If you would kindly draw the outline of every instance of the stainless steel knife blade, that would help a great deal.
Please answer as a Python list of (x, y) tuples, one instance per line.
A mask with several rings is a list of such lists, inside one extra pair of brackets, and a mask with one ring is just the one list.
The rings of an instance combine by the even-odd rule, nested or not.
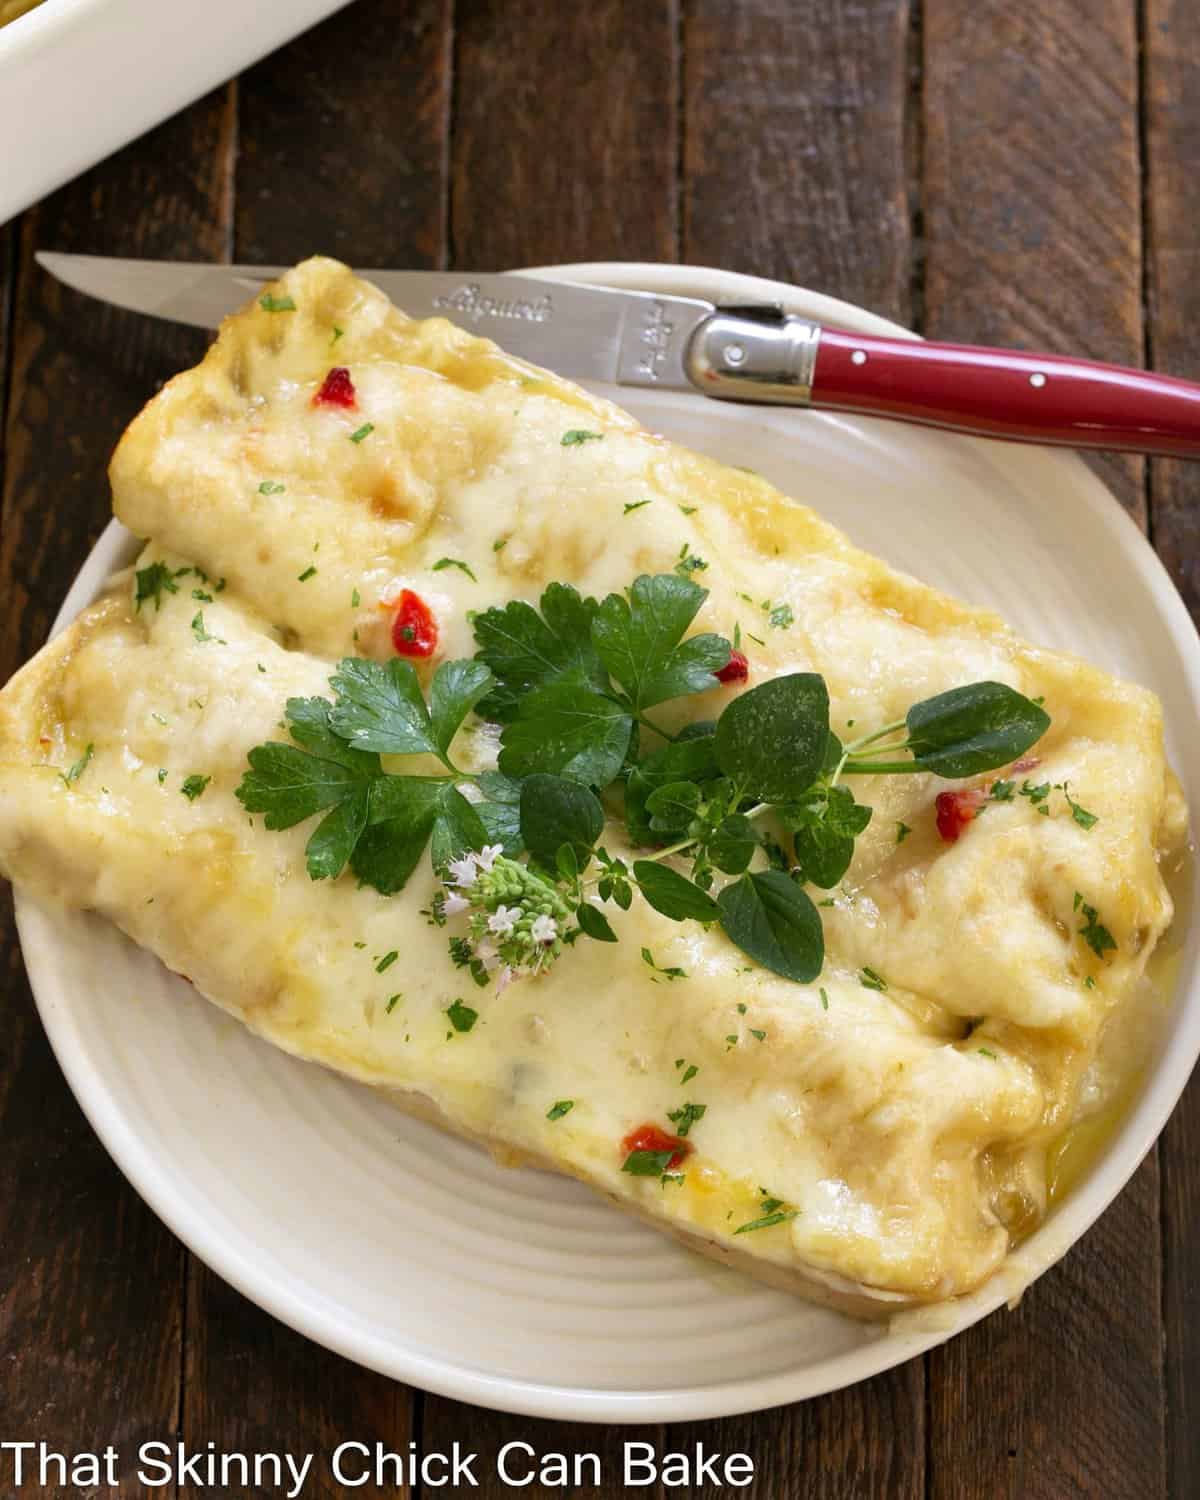
[[(574, 379), (675, 389), (695, 389), (685, 370), (685, 355), (692, 333), (714, 310), (713, 304), (697, 299), (616, 290), (533, 278), (520, 273), (468, 273), (368, 270), (359, 273), (415, 318), (440, 315), (474, 333), (495, 338), (510, 353)], [(287, 268), (195, 264), (38, 252), (38, 264), (63, 283), (90, 296), (136, 312), (211, 329)]]

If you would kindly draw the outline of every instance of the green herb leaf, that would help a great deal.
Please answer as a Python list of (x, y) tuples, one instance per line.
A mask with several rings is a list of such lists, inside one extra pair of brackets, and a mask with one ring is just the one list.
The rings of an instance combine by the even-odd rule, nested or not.
[(583, 933), (594, 940), (605, 942), (617, 942), (616, 935), (604, 914), (597, 907), (585, 901), (577, 909), (575, 914)]
[(69, 787), (78, 781), (92, 760), (94, 753), (94, 744), (89, 741), (82, 756), (72, 764), (66, 773), (58, 773), (65, 784)]
[(747, 869), (755, 851), (759, 846), (759, 838), (753, 823), (742, 814), (731, 814), (722, 820), (707, 844), (707, 854), (716, 868), (727, 874), (740, 874)]
[(437, 572), (452, 568), (461, 571), (473, 581), (477, 583), (478, 579), (471, 568), (465, 561), (448, 557), (442, 557), (432, 565), (432, 571)]
[(435, 673), (430, 690), (430, 713), (434, 742), (444, 755), (466, 716), (495, 684), (490, 670), (480, 662), (466, 659), (444, 662)]
[(505, 854), (512, 857), (521, 853), (525, 848), (521, 830), (520, 808), (522, 783), (498, 771), (481, 773), (476, 783), (485, 800), (473, 804), (486, 830), (488, 843), (500, 843)]
[[(333, 730), (356, 749), (389, 754), (439, 753), (442, 748), (434, 730), (416, 672), (410, 662), (398, 656), (385, 663), (358, 658), (344, 658), (329, 682), (339, 698), (328, 719)], [(453, 695), (447, 692), (447, 702), (453, 702)]]
[(478, 1012), (463, 1003), (461, 999), (457, 999), (447, 1008), (446, 1013), (455, 1031), (459, 1033), (467, 1033), (471, 1031), (478, 1018)]
[(528, 694), (566, 677), (601, 692), (609, 689), (609, 676), (591, 640), (591, 622), (599, 606), (596, 600), (582, 597), (571, 586), (552, 582), (542, 594), (537, 610), (525, 601), (513, 601), (504, 606), (483, 611), (474, 618), (473, 627), (478, 648), (477, 658), (492, 669), (498, 684), (481, 708), (487, 716), (505, 724), (515, 717), (518, 704)]
[(729, 662), (730, 646), (723, 638), (709, 633), (682, 640), (708, 593), (688, 580), (669, 575), (643, 575), (635, 580), (628, 597), (611, 593), (599, 607), (592, 625), (592, 637), (602, 662), (639, 711), (675, 697), (707, 690), (716, 686), (715, 672)]
[(666, 866), (641, 859), (633, 864), (633, 874), (644, 897), (655, 910), (674, 920), (692, 919), (707, 923), (719, 920), (722, 914), (721, 908), (710, 896), (682, 874)]
[(163, 592), (174, 594), (178, 592), (178, 587), (174, 580), (177, 575), (161, 561), (157, 561), (135, 571), (135, 611), (139, 611), (146, 600), (153, 600), (156, 611), (161, 608)]
[(573, 1109), (575, 1100), (559, 1100), (553, 1104), (546, 1114), (546, 1120), (555, 1121), (563, 1117)]
[(701, 788), (691, 781), (676, 781), (657, 788), (646, 799), (645, 807), (650, 816), (650, 828), (657, 832), (672, 832), (686, 829), (697, 813), (701, 798)]
[(872, 968), (865, 966), (860, 970), (860, 982), (864, 988), (885, 993), (888, 989), (888, 984), (885, 978)]
[(258, 493), (268, 496), (285, 493), (285, 487), (282, 483), (274, 481), (267, 480), (260, 483), (258, 487)]
[(676, 1127), (676, 1134), (681, 1138), (687, 1137), (693, 1124), (697, 1123), (706, 1115), (707, 1106), (702, 1104), (686, 1103), (676, 1110), (669, 1111), (667, 1117)]
[(985, 681), (956, 688), (910, 707), (906, 718), (910, 747), (918, 767), (947, 778), (967, 777), (998, 768), (1020, 757), (1046, 733), (1051, 721), (1045, 711), (1006, 684)]
[(260, 306), (265, 310), (272, 313), (287, 312), (296, 310), (296, 304), (290, 294), (278, 297), (269, 292), (264, 292), (259, 299)]
[(674, 782), (689, 781), (702, 783), (720, 775), (715, 754), (714, 726), (707, 725), (703, 734), (684, 737), (638, 762), (629, 775), (625, 796), (625, 814), (631, 837), (635, 843), (646, 844), (653, 841), (649, 813), (645, 807), (652, 791)]
[(1068, 783), (1064, 781), (1060, 787), (1069, 806), (1073, 820), (1085, 830), (1090, 831), (1099, 820), (1097, 816), (1081, 806), (1070, 794)]
[(788, 876), (774, 869), (745, 875), (722, 890), (718, 898), (723, 929), (736, 946), (766, 968), (796, 982), (807, 983), (819, 976), (824, 961), (824, 941), (820, 916), (809, 897)]
[(502, 736), (498, 767), (507, 775), (524, 776), (538, 771), (556, 774), (593, 786), (604, 787), (616, 778), (628, 751), (634, 721), (614, 700), (569, 682), (559, 682), (528, 695), (520, 703), (519, 718), (507, 725)]
[(423, 855), (442, 807), (445, 784), (395, 776), (380, 775), (371, 785), (368, 807), (368, 820), (350, 858), (350, 868), (361, 881), (386, 895), (393, 894), (404, 887)]
[(190, 801), (194, 801), (203, 794), (212, 779), (210, 775), (191, 774), (183, 782), (180, 789), (182, 794)]
[(349, 435), (349, 440), (356, 445), (360, 443), (375, 430), (374, 424), (369, 422), (359, 427), (356, 431)]
[(652, 503), (650, 499), (643, 500), (624, 504), (623, 513), (626, 516)]
[(604, 812), (599, 800), (587, 787), (564, 777), (536, 772), (523, 781), (520, 796), (520, 828), (525, 847), (546, 866), (553, 867), (560, 847), (565, 843), (574, 851), (578, 870), (585, 870), (592, 857), (593, 849), (604, 828)]
[(621, 1170), (635, 1176), (657, 1177), (664, 1174), (675, 1153), (673, 1150), (658, 1151), (638, 1150), (629, 1153), (624, 1162)]
[(204, 624), (203, 612), (198, 610), (191, 623), (191, 630), (198, 643), (211, 643), (226, 644), (225, 641), (209, 633)]
[(794, 1210), (777, 1210), (761, 1216), (738, 1227), (733, 1233), (741, 1234), (755, 1231), (775, 1226), (795, 1218), (798, 1211)]
[(1099, 921), (1097, 909), (1083, 900), (1076, 891), (1075, 905), (1084, 917), (1084, 924), (1078, 930), (1097, 957), (1102, 958), (1107, 951), (1116, 950), (1118, 946), (1110, 931)]
[(829, 700), (824, 680), (814, 673), (795, 673), (772, 679), (734, 698), (718, 720), (715, 749), (720, 768), (755, 799), (777, 802), (797, 800), (811, 787), (821, 770), (829, 739)]
[(486, 829), (476, 809), (453, 784), (441, 784), (438, 806), (431, 837), (431, 856), (435, 869), (442, 870), (453, 860), (459, 858), (469, 850), (481, 848), (486, 840)]
[(604, 434), (581, 429), (572, 429), (564, 433), (561, 439), (561, 445), (565, 447), (579, 446), (589, 441), (595, 441), (602, 440)]

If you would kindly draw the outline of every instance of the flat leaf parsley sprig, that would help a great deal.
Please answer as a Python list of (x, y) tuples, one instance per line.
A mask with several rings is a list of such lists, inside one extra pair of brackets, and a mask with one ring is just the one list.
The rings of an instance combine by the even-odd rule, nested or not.
[[(735, 648), (718, 634), (686, 635), (708, 593), (688, 577), (675, 573), (637, 578), (627, 592), (596, 601), (559, 582), (548, 585), (537, 606), (518, 600), (475, 615), (476, 659), (444, 662), (433, 677), (427, 702), (411, 662), (344, 659), (330, 680), (334, 698), (289, 699), (284, 716), (293, 742), (256, 746), (237, 796), (272, 829), (286, 829), (323, 813), (306, 846), (307, 868), (312, 879), (334, 878), (346, 869), (386, 895), (404, 888), (429, 844), (439, 884), (429, 911), (434, 923), (460, 925), (449, 939), (450, 956), (481, 985), (541, 973), (578, 939), (617, 941), (603, 904), (628, 910), (638, 895), (668, 919), (719, 925), (734, 945), (764, 967), (800, 983), (817, 978), (825, 960), (821, 917), (805, 886), (829, 890), (842, 879), (872, 814), (844, 783), (848, 776), (927, 772), (950, 778), (970, 777), (1012, 763), (1039, 739), (1051, 722), (1044, 709), (1002, 683), (984, 682), (957, 688), (913, 706), (903, 718), (844, 745), (830, 729), (828, 689), (819, 674), (791, 672), (734, 696), (716, 721), (700, 720), (673, 734), (648, 715), (660, 703), (714, 689)], [(450, 756), (454, 738), (472, 711), (502, 725), (497, 770), (469, 773)], [(658, 846), (630, 863), (600, 846), (608, 807), (635, 847)], [(422, 756), (439, 769), (404, 775), (383, 770), (380, 756)]]

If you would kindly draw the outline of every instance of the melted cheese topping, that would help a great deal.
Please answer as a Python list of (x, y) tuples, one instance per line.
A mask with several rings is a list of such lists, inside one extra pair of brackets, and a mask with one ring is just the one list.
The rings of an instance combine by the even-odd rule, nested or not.
[[(588, 1180), (634, 1210), (765, 1275), (824, 1296), (934, 1301), (977, 1286), (1046, 1208), (1046, 1152), (1072, 1121), (1108, 1015), (1145, 1005), (1144, 966), (1172, 915), (1158, 860), (1184, 839), (1185, 810), (1163, 758), (1157, 698), (1070, 658), (1024, 645), (999, 621), (893, 572), (765, 483), (652, 437), (616, 408), (441, 321), (410, 322), (342, 266), (314, 259), (278, 283), (294, 312), (251, 307), (228, 322), (203, 364), (172, 381), (129, 428), (111, 467), (117, 515), (152, 542), (145, 555), (227, 580), (203, 610), (209, 641), (197, 639), (190, 587), (134, 612), (127, 577), (0, 694), (0, 869), (66, 902), (102, 911), (216, 1002), (286, 1050), (424, 1102), (450, 1127)], [(389, 655), (387, 601), (409, 585), (434, 607), (445, 657), (473, 652), (468, 612), (567, 580), (592, 595), (622, 589), (639, 573), (669, 571), (683, 549), (709, 561), (698, 629), (753, 633), (752, 681), (802, 669), (826, 676), (836, 731), (860, 734), (902, 715), (911, 702), (963, 682), (992, 677), (1046, 700), (1054, 724), (1039, 748), (1038, 780), (1065, 781), (1100, 821), (1089, 831), (1022, 798), (991, 806), (952, 847), (936, 837), (931, 777), (864, 778), (854, 789), (876, 812), (825, 918), (828, 958), (819, 983), (802, 987), (753, 967), (718, 932), (662, 919), (642, 901), (610, 915), (619, 944), (578, 943), (541, 979), (479, 991), (446, 958), (446, 934), (425, 921), (433, 880), (424, 864), (398, 897), (305, 875), (307, 827), (269, 834), (233, 798), (252, 746), (275, 737), (286, 697), (326, 693), (331, 666), (343, 654)], [(622, 1136), (690, 1100), (706, 1105), (681, 1186), (622, 1174)], [(1101, 964), (1078, 936), (1075, 892), (1098, 907), (1119, 948)], [(313, 408), (312, 398), (333, 362), (351, 369), (358, 409)], [(735, 686), (656, 710), (667, 724), (718, 714)], [(455, 753), (472, 769), (494, 763), (495, 737), (479, 727), (463, 731)], [(738, 1237), (766, 1193), (799, 1210), (788, 1222)], [(445, 1013), (457, 997), (480, 1011), (473, 1031), (457, 1034)], [(641, 948), (689, 976), (669, 984), (642, 962)], [(761, 601), (791, 609), (790, 626), (772, 627)], [(180, 793), (191, 774), (213, 778), (194, 802)], [(94, 759), (75, 781), (61, 777), (91, 743)], [(583, 427), (603, 439), (564, 446), (563, 433)], [(862, 985), (866, 967), (887, 976), (886, 992)], [(558, 1099), (577, 1101), (565, 1118), (545, 1118)], [(478, 580), (436, 562), (463, 560)]]

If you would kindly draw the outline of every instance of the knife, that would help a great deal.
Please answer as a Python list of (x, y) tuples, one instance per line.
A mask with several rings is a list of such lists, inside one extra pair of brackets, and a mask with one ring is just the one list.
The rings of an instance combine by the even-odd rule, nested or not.
[[(576, 380), (694, 392), (720, 400), (788, 405), (890, 418), (993, 438), (1200, 458), (1200, 384), (1139, 370), (1062, 356), (859, 334), (814, 322), (771, 304), (719, 306), (705, 300), (537, 279), (514, 273), (490, 274), (379, 270), (360, 273), (412, 316), (440, 315), (471, 331), (492, 337), (509, 352)], [(288, 268), (190, 264), (39, 252), (37, 262), (59, 280), (80, 292), (133, 311), (211, 329)]]

